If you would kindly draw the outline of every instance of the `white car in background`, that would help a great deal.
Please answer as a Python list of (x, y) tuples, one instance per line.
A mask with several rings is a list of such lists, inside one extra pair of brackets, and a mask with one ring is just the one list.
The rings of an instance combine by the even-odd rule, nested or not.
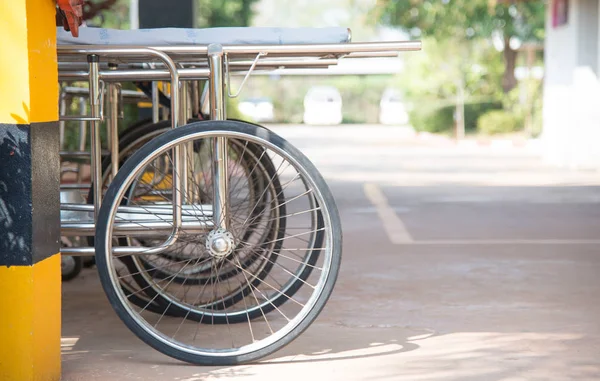
[(264, 97), (259, 97), (257, 98), (249, 98), (242, 101), (238, 104), (238, 110), (243, 114), (250, 118), (254, 121), (258, 123), (271, 122), (274, 120), (274, 107), (272, 102), (270, 98)]
[(309, 89), (304, 99), (304, 113), (303, 120), (305, 124), (314, 125), (336, 125), (342, 123), (342, 98), (338, 89), (332, 86), (314, 86)]
[(399, 91), (392, 89), (387, 89), (383, 94), (380, 103), (379, 123), (386, 125), (405, 125), (409, 123), (409, 115), (404, 102)]

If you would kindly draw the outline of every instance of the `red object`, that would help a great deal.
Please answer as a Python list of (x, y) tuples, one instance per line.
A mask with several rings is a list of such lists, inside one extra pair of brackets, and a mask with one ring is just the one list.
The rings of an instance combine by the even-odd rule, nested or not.
[(65, 30), (70, 31), (74, 37), (78, 37), (78, 33), (79, 27), (82, 23), (83, 13), (83, 4), (84, 0), (57, 0), (57, 4), (59, 7), (63, 15), (63, 26)]
[(569, 0), (553, 0), (552, 5), (552, 26), (555, 28), (567, 24), (568, 20)]

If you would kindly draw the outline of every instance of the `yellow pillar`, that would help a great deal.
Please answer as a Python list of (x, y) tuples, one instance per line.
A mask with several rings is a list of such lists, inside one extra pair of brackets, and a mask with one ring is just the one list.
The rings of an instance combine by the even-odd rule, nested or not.
[(0, 140), (0, 381), (60, 380), (60, 300), (61, 296), (60, 257), (59, 163), (58, 124), (58, 89), (56, 47), (55, 4), (53, 0), (1, 0), (0, 6)]

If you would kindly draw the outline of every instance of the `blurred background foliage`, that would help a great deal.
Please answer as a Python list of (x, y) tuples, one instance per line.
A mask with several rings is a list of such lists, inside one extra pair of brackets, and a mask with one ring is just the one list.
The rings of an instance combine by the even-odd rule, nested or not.
[[(406, 69), (398, 76), (409, 100), (414, 106), (411, 113), (411, 122), (417, 130), (452, 133), (456, 127), (454, 117), (464, 101), (464, 120), (466, 133), (477, 131), (484, 134), (524, 131), (528, 136), (536, 136), (541, 130), (541, 106), (542, 78), (533, 79), (529, 76), (518, 81), (516, 74), (518, 67), (530, 69), (543, 64), (543, 52), (539, 48), (544, 38), (545, 1), (473, 0), (412, 0), (408, 1), (378, 0), (371, 14), (380, 23), (397, 26), (413, 37), (424, 40), (424, 50), (419, 54), (406, 56)], [(480, 120), (487, 113), (492, 115)]]
[(253, 16), (252, 7), (258, 0), (197, 0), (197, 28), (217, 27), (248, 26)]
[(84, 20), (87, 26), (120, 29), (129, 29), (130, 25), (129, 16), (129, 0), (86, 0), (84, 4)]
[(452, 40), (458, 43), (476, 41), (481, 39), (498, 41), (503, 54), (505, 67), (502, 85), (505, 92), (512, 90), (516, 85), (514, 70), (517, 60), (517, 46), (523, 42), (542, 41), (544, 37), (545, 17), (545, 5), (543, 1), (473, 0), (412, 0), (408, 1), (386, 0), (378, 0), (373, 12), (375, 17), (383, 23), (398, 26), (406, 30), (413, 38), (433, 37), (440, 41), (447, 40)]

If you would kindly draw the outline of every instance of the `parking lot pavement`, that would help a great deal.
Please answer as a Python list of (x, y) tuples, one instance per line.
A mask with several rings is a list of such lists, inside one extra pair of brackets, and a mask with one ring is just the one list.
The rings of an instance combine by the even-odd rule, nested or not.
[(232, 367), (193, 367), (171, 359), (146, 346), (124, 327), (108, 304), (93, 269), (86, 270), (80, 277), (63, 285), (63, 380), (345, 380), (600, 380), (600, 305), (597, 294), (600, 287), (600, 177), (597, 172), (569, 171), (546, 167), (528, 147), (487, 147), (417, 142), (407, 130), (375, 126), (330, 127), (276, 126), (271, 127), (301, 149), (323, 173), (333, 191), (341, 215), (344, 239), (342, 268), (334, 294), (317, 321), (295, 341), (261, 363)]

